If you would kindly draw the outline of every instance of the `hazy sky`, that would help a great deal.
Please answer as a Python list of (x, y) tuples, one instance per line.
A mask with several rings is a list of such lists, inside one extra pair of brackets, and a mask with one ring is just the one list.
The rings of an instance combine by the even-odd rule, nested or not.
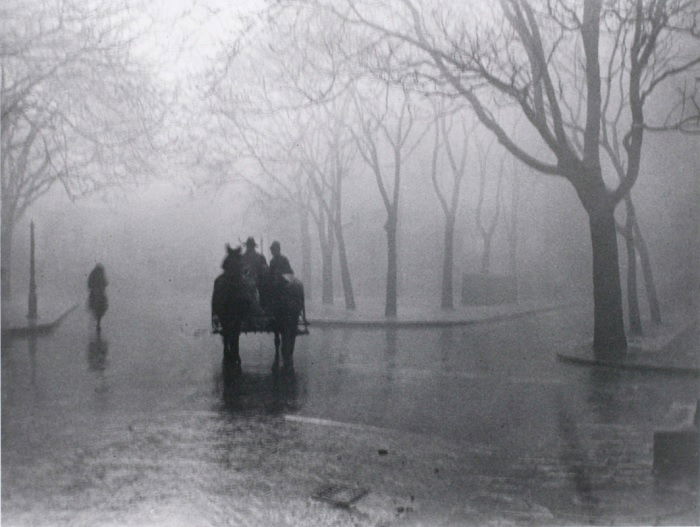
[[(163, 182), (69, 203), (57, 185), (51, 196), (38, 202), (28, 215), (40, 219), (41, 237), (57, 271), (63, 258), (75, 264), (63, 241), (74, 238), (77, 230), (85, 240), (95, 240), (93, 254), (88, 254), (90, 243), (83, 243), (81, 258), (88, 262), (96, 258), (114, 258), (113, 265), (126, 267), (133, 252), (139, 262), (155, 262), (161, 253), (172, 273), (184, 276), (200, 273), (208, 284), (211, 273), (218, 271), (219, 255), (224, 242), (234, 243), (250, 234), (264, 238), (282, 237), (285, 250), (300, 267), (298, 218), (279, 205), (278, 210), (263, 210), (251, 197), (254, 192), (233, 186), (224, 188), (196, 187), (185, 168), (166, 173)], [(674, 260), (694, 253), (689, 244), (697, 245), (697, 205), (699, 160), (696, 137), (646, 135), (642, 173), (632, 195), (639, 200), (637, 211), (661, 275), (673, 268)], [(160, 78), (171, 84), (183, 83), (181, 103), (197, 92), (191, 81), (209, 67), (222, 46), (232, 42), (246, 25), (238, 15), (249, 14), (266, 4), (263, 0), (236, 2), (224, 1), (157, 0), (143, 4), (153, 25), (135, 51), (149, 57)], [(518, 164), (507, 163), (507, 171), (530, 172), (523, 183), (521, 258), (527, 273), (553, 269), (564, 281), (579, 260), (589, 258), (586, 216), (572, 189), (564, 180), (535, 175)], [(438, 282), (443, 220), (428, 174), (431, 134), (423, 147), (406, 162), (400, 224), (400, 260), (406, 283), (419, 288), (423, 269), (432, 287)], [(385, 261), (385, 215), (372, 172), (357, 158), (347, 179), (344, 210), (351, 269), (368, 292), (381, 291)], [(474, 224), (474, 210), (478, 187), (476, 158), (470, 156), (457, 229), (456, 277), (475, 268), (481, 248)], [(505, 223), (498, 226), (494, 266), (499, 272), (504, 269)], [(510, 178), (506, 175), (502, 222), (508, 221)], [(312, 224), (315, 277), (319, 276), (318, 237)], [(489, 180), (486, 214), (493, 211), (493, 180)], [(505, 151), (494, 145), (492, 169)], [(519, 138), (528, 148), (537, 142), (533, 134)], [(577, 271), (576, 281), (587, 275), (587, 259)], [(484, 145), (492, 139), (482, 129), (478, 133)], [(26, 248), (23, 231), (19, 231), (16, 244)], [(258, 63), (259, 71), (265, 71), (266, 63)], [(447, 164), (443, 157), (440, 165), (445, 172)]]

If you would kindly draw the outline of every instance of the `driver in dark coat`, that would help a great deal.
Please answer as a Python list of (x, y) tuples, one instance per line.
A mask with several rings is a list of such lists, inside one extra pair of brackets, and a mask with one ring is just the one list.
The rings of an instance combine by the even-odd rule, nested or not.
[(262, 279), (267, 269), (267, 262), (265, 256), (256, 252), (256, 247), (257, 245), (253, 237), (248, 237), (245, 243), (246, 250), (241, 259), (241, 264), (243, 272), (248, 274), (254, 281), (258, 289), (260, 288)]
[(264, 313), (261, 303), (261, 295), (263, 284), (263, 280), (268, 268), (266, 258), (261, 254), (256, 252), (256, 243), (253, 237), (248, 237), (245, 243), (246, 250), (241, 257), (241, 269), (244, 280), (248, 280), (252, 287), (254, 296), (251, 300), (251, 318), (249, 321), (250, 328), (255, 327), (254, 317), (263, 315)]

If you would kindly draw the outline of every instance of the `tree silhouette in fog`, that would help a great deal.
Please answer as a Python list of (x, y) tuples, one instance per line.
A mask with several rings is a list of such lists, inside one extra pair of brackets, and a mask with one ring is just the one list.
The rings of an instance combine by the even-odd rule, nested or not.
[[(485, 3), (436, 4), (427, 1), (371, 2), (348, 0), (342, 3), (311, 0), (308, 5), (333, 13), (348, 24), (410, 49), (403, 53), (388, 45), (392, 68), (415, 80), (416, 86), (455, 95), (467, 101), (483, 125), (494, 134), (503, 147), (524, 164), (545, 175), (562, 177), (571, 183), (588, 216), (592, 247), (594, 314), (594, 350), (600, 354), (624, 352), (626, 346), (614, 211), (618, 203), (628, 195), (638, 176), (645, 128), (650, 128), (644, 114), (646, 100), (661, 85), (680, 76), (690, 77), (700, 58), (692, 39), (697, 38), (696, 7), (685, 0), (635, 0), (613, 3), (591, 0), (585, 2), (502, 0), (497, 4)], [(606, 185), (601, 166), (601, 127), (608, 104), (605, 86), (620, 82), (628, 104), (621, 106), (627, 117), (622, 143), (628, 155), (624, 175), (612, 189)], [(697, 118), (697, 104), (667, 105), (669, 119), (654, 129), (685, 128)], [(493, 108), (505, 106), (529, 124), (529, 135), (537, 137), (537, 145), (507, 130), (507, 122), (497, 117)], [(606, 55), (618, 44), (623, 66), (601, 72), (601, 54)], [(585, 98), (571, 87), (575, 78), (583, 78)], [(689, 38), (691, 54), (674, 52)], [(679, 95), (685, 101), (696, 94), (690, 88)]]
[(2, 247), (2, 292), (6, 299), (11, 293), (11, 252), (14, 229), (32, 204), (58, 183), (71, 199), (105, 188), (139, 180), (155, 160), (154, 138), (162, 118), (162, 103), (148, 71), (135, 59), (131, 49), (139, 20), (126, 4), (102, 1), (84, 4), (62, 0), (54, 2), (30, 2), (11, 0), (2, 6), (3, 31), (0, 37), (0, 59), (2, 63), (2, 80), (0, 88), (1, 119)]

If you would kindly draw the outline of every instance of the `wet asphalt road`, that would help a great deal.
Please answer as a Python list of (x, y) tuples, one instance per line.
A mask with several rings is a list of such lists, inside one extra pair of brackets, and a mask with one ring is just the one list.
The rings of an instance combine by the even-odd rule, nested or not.
[[(663, 423), (673, 402), (694, 402), (700, 394), (697, 379), (592, 370), (556, 362), (555, 353), (587, 340), (590, 330), (585, 312), (569, 311), (547, 313), (507, 322), (435, 329), (362, 330), (312, 328), (312, 335), (298, 338), (295, 356), (296, 376), (277, 383), (269, 370), (273, 356), (271, 335), (245, 335), (241, 341), (244, 374), (231, 386), (221, 381), (221, 342), (206, 332), (206, 309), (201, 309), (202, 319), (187, 314), (186, 306), (173, 310), (173, 303), (161, 306), (112, 299), (101, 337), (96, 335), (86, 312), (76, 310), (51, 336), (2, 342), (2, 407), (3, 503), (13, 499), (13, 470), (32, 468), (37, 479), (42, 477), (42, 461), (67, 456), (99, 437), (137, 422), (157, 419), (165, 429), (183, 427), (178, 415), (225, 409), (228, 415), (285, 414), (413, 432), (481, 446), (497, 453), (504, 471), (541, 472), (544, 479), (567, 481), (567, 486), (584, 495), (591, 486), (618, 489), (650, 483), (651, 433)], [(597, 466), (577, 480), (575, 467)]]

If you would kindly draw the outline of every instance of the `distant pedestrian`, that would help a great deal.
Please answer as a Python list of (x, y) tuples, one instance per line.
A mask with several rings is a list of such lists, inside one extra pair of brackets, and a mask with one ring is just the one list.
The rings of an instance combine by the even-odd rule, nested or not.
[(98, 334), (101, 330), (101, 321), (107, 310), (108, 306), (108, 302), (106, 294), (107, 281), (105, 271), (103, 265), (98, 262), (89, 274), (87, 285), (89, 291), (88, 306), (92, 314), (96, 321), (96, 327)]

